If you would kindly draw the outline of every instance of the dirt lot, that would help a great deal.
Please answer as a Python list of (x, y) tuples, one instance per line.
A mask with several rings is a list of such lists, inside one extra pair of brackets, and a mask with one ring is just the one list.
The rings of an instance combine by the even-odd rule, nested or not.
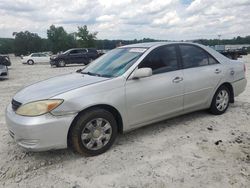
[[(86, 158), (73, 153), (69, 150), (62, 150), (38, 153), (26, 152), (17, 146), (9, 135), (5, 124), (4, 113), (5, 108), (10, 101), (13, 95), (21, 88), (34, 82), (56, 75), (74, 71), (81, 66), (74, 66), (62, 68), (51, 68), (47, 65), (38, 65), (30, 66), (21, 64), (19, 59), (12, 59), (13, 66), (10, 71), (10, 80), (0, 81), (0, 187), (76, 187), (125, 187), (220, 187), (250, 187), (250, 85), (248, 84), (246, 91), (237, 98), (234, 104), (231, 104), (228, 110), (224, 115), (218, 116), (211, 115), (205, 111), (201, 111), (179, 117), (142, 128), (124, 135), (120, 135), (113, 147), (107, 152), (99, 156)], [(250, 56), (244, 60), (248, 61), (247, 68), (247, 76), (249, 81), (250, 73)]]

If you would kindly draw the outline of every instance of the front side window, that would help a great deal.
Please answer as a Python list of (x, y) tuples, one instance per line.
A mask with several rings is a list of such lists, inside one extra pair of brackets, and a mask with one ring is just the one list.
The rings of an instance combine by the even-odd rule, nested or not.
[(70, 54), (78, 54), (80, 52), (77, 50), (74, 50), (70, 51)]
[(203, 50), (198, 47), (191, 45), (180, 45), (180, 48), (183, 65), (183, 68), (188, 68), (204, 66), (209, 64), (208, 58), (208, 54)]
[(39, 57), (39, 54), (32, 54), (31, 57)]
[(156, 49), (149, 53), (138, 67), (139, 68), (151, 68), (153, 72), (153, 74), (157, 74), (166, 72), (173, 71), (178, 69), (178, 62), (177, 58), (176, 49), (174, 45), (170, 46), (166, 46), (160, 47)]
[(82, 50), (78, 50), (78, 53), (86, 53), (88, 51), (85, 49), (80, 49)]
[(127, 71), (130, 67), (132, 65), (137, 61), (146, 50), (146, 48), (119, 48), (112, 50), (102, 56), (91, 63), (84, 69), (82, 73), (85, 74), (108, 77), (116, 77), (121, 75)]

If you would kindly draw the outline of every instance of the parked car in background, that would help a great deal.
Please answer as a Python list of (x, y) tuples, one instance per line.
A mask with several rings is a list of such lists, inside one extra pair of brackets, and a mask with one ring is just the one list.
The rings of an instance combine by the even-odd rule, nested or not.
[(247, 55), (248, 54), (247, 49), (250, 45), (246, 45), (242, 44), (244, 45), (219, 45), (211, 46), (211, 47), (225, 56), (231, 59), (236, 60), (243, 55)]
[(49, 63), (50, 61), (50, 56), (46, 54), (42, 53), (31, 53), (30, 55), (21, 57), (21, 60), (23, 64), (33, 65), (35, 63)]
[(55, 66), (60, 67), (66, 66), (66, 64), (85, 64), (85, 65), (91, 62), (100, 56), (96, 49), (86, 48), (73, 48), (75, 49), (70, 49), (56, 56), (52, 56), (50, 59), (50, 62), (51, 66)]
[(9, 57), (5, 55), (0, 55), (0, 79), (7, 79), (8, 77), (8, 66), (12, 65), (11, 64)]
[(29, 86), (18, 92), (6, 109), (6, 121), (11, 135), (19, 145), (29, 150), (38, 151), (70, 147), (81, 154), (98, 155), (109, 149), (114, 142), (118, 134), (149, 124), (186, 113), (204, 109), (209, 109), (212, 114), (219, 115), (226, 111), (230, 103), (234, 103), (234, 98), (244, 91), (247, 83), (244, 63), (229, 59), (210, 48), (202, 45), (190, 43), (174, 43), (159, 42), (155, 43), (143, 43), (119, 47), (105, 54), (90, 64), (80, 73), (73, 73), (48, 79)]

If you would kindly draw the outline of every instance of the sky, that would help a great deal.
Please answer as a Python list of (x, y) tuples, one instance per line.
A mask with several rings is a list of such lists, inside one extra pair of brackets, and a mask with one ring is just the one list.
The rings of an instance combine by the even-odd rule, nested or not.
[(223, 38), (232, 38), (238, 36), (243, 36), (250, 35), (250, 0), (38, 0), (0, 0), (0, 37), (12, 37), (12, 33), (26, 30), (36, 33), (40, 36), (46, 38), (46, 32), (50, 25), (63, 26), (68, 33), (75, 32), (78, 26), (87, 25), (91, 32), (98, 31), (98, 39), (134, 39), (151, 38), (165, 40), (188, 40), (202, 38), (218, 38), (218, 34)]

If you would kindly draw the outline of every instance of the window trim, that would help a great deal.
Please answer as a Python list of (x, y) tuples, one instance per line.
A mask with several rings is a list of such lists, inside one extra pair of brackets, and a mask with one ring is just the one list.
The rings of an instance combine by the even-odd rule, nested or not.
[[(181, 69), (185, 69), (196, 68), (207, 66), (213, 65), (220, 64), (218, 60), (211, 54), (207, 51), (201, 47), (197, 45), (193, 44), (185, 43), (179, 43), (177, 44), (178, 48), (177, 46), (178, 50), (178, 55), (180, 59), (181, 65)], [(184, 68), (183, 60), (181, 52), (181, 48), (180, 47), (181, 45), (188, 46), (192, 46), (202, 50), (206, 55), (207, 57), (208, 63), (207, 65), (192, 67)], [(215, 60), (216, 64), (210, 64), (209, 57), (213, 58)]]

